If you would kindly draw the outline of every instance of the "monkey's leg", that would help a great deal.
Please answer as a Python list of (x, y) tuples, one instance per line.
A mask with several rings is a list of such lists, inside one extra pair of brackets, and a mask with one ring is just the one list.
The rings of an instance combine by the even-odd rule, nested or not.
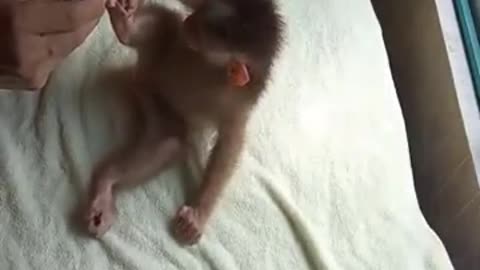
[[(125, 188), (131, 188), (144, 182), (164, 169), (176, 160), (180, 158), (183, 153), (183, 142), (180, 136), (177, 136), (169, 122), (154, 116), (158, 111), (148, 110), (144, 112), (147, 116), (150, 115), (153, 119), (146, 121), (144, 130), (137, 136), (131, 138), (126, 145), (116, 151), (112, 152), (107, 158), (103, 160), (95, 170), (92, 176), (92, 187), (86, 215), (87, 228), (90, 233), (97, 237), (101, 236), (110, 228), (114, 221), (116, 213), (115, 204), (115, 193), (118, 189)], [(153, 104), (145, 104), (150, 105), (156, 106)]]
[(176, 158), (180, 156), (182, 146), (180, 140), (170, 137), (158, 142), (154, 142), (150, 140), (144, 139), (138, 144), (134, 144), (120, 152), (113, 154), (103, 162), (102, 166), (97, 169), (92, 178), (93, 182), (91, 194), (86, 214), (87, 228), (89, 232), (97, 237), (101, 236), (110, 228), (114, 221), (116, 213), (115, 202), (115, 192), (121, 188), (131, 188), (142, 183), (159, 172), (167, 166)]

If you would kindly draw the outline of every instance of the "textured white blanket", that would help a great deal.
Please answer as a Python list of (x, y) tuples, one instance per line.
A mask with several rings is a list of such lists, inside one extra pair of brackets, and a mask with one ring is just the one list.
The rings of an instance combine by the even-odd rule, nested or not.
[(173, 168), (148, 184), (120, 197), (118, 203), (120, 214), (117, 224), (99, 241), (77, 235), (70, 223), (70, 215), (86, 188), (92, 166), (122, 135), (112, 129), (112, 114), (107, 105), (109, 96), (115, 93), (92, 84), (95, 76), (104, 65), (129, 59), (130, 55), (115, 42), (107, 19), (103, 18), (96, 31), (55, 73), (48, 88), (42, 93), (0, 93), (0, 269), (260, 269), (370, 269), (395, 270), (452, 269), (444, 247), (426, 223), (418, 207), (413, 184), (404, 125), (391, 77), (379, 26), (369, 0), (281, 0), (281, 10), (287, 21), (287, 43), (275, 69), (274, 78), (250, 125), (247, 149), (234, 180), (200, 244), (191, 248), (179, 247), (167, 232), (168, 221), (183, 200), (185, 191), (195, 185), (181, 170)]

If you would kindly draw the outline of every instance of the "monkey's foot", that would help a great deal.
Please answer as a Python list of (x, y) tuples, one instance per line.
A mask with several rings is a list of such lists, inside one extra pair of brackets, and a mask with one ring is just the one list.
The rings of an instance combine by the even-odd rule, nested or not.
[(173, 231), (174, 235), (179, 242), (183, 244), (192, 245), (197, 243), (202, 235), (205, 221), (202, 217), (198, 209), (189, 206), (183, 205), (178, 211), (176, 215), (173, 220)]
[(103, 193), (95, 196), (91, 201), (88, 208), (85, 216), (87, 225), (87, 232), (98, 238), (105, 234), (110, 228), (114, 222), (116, 217), (116, 210), (113, 198), (111, 193)]

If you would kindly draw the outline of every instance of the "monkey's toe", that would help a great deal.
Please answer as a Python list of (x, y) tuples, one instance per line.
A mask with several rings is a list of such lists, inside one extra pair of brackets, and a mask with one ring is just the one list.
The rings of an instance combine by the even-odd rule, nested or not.
[(111, 227), (115, 220), (116, 212), (112, 202), (108, 200), (94, 200), (89, 207), (86, 212), (85, 219), (87, 227), (86, 226), (87, 232), (97, 238), (103, 236)]
[(198, 242), (202, 234), (203, 229), (203, 225), (201, 224), (198, 211), (196, 209), (189, 206), (182, 206), (177, 213), (173, 221), (173, 231), (174, 235), (179, 242), (183, 244), (192, 245)]

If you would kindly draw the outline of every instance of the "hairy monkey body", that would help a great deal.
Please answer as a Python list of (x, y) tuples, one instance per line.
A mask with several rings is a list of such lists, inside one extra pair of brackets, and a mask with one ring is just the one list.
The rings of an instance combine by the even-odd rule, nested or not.
[[(112, 10), (110, 14), (115, 31), (121, 42), (136, 49), (139, 57), (134, 69), (129, 102), (139, 121), (135, 123), (138, 131), (128, 142), (105, 158), (93, 173), (91, 195), (86, 215), (88, 231), (97, 236), (104, 234), (111, 226), (115, 217), (114, 197), (116, 189), (136, 185), (157, 174), (176, 160), (185, 159), (188, 133), (203, 129), (206, 125), (217, 128), (218, 136), (202, 176), (200, 190), (194, 199), (180, 207), (172, 221), (173, 233), (180, 242), (190, 245), (197, 242), (222, 193), (233, 173), (244, 144), (245, 130), (250, 113), (263, 90), (280, 43), (281, 21), (277, 14), (275, 5), (269, 0), (189, 0), (195, 11), (184, 20), (179, 14), (160, 6), (147, 6), (134, 16), (122, 17), (121, 10)], [(142, 31), (135, 31), (137, 18), (142, 25)], [(257, 41), (261, 37), (267, 37), (265, 41)]]

